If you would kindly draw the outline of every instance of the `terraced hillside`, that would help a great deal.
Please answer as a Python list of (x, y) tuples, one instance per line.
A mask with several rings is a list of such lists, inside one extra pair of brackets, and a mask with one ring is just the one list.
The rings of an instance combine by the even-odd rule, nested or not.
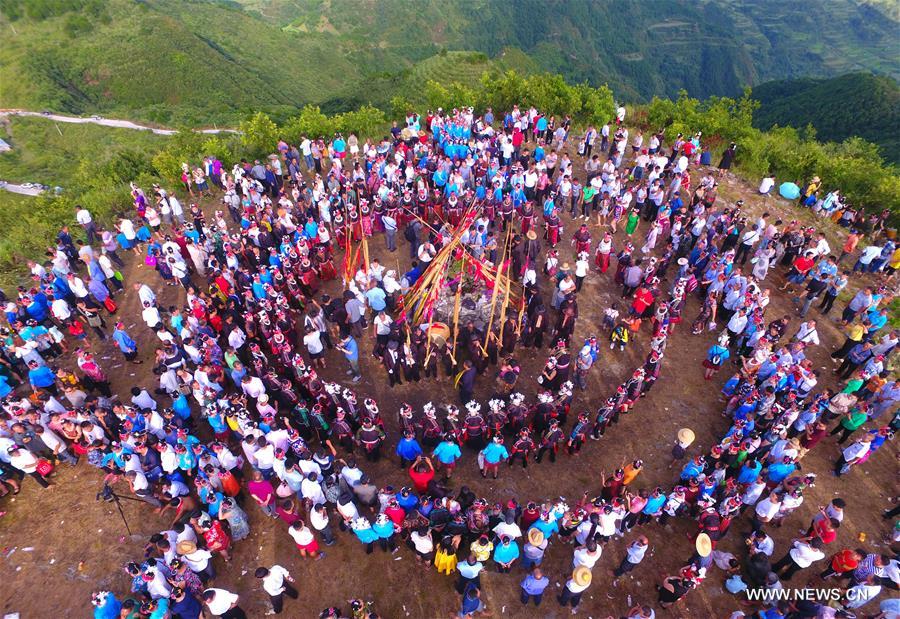
[(331, 113), (370, 103), (385, 107), (393, 95), (415, 98), (421, 91), (421, 78), (470, 82), (498, 69), (558, 72), (571, 82), (608, 83), (623, 101), (646, 101), (654, 95), (674, 95), (683, 88), (695, 96), (738, 94), (744, 86), (774, 79), (831, 75), (862, 70), (900, 77), (900, 66), (893, 41), (898, 26), (896, 3), (829, 0), (789, 3), (778, 0), (683, 0), (649, 3), (632, 0), (515, 0), (509, 3), (496, 0), (133, 0), (0, 0), (0, 21), (4, 44), (0, 48), (0, 106), (123, 116), (169, 124), (232, 122), (246, 111), (262, 109), (283, 118), (305, 103), (318, 104)]

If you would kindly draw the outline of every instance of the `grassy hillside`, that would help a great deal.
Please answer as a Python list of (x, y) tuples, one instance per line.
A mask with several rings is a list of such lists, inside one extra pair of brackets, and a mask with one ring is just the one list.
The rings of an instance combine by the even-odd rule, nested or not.
[(48, 119), (36, 117), (10, 117), (0, 128), (0, 134), (12, 147), (11, 151), (0, 154), (0, 179), (12, 182), (38, 182), (51, 186), (61, 186), (65, 188), (72, 184), (82, 163), (103, 160), (121, 152), (130, 151), (149, 158), (168, 143), (169, 137), (146, 132), (87, 124), (56, 123)]
[(774, 125), (803, 127), (807, 124), (814, 126), (820, 140), (839, 141), (855, 135), (879, 145), (885, 158), (900, 164), (900, 87), (893, 78), (859, 73), (828, 79), (804, 79), (769, 82), (754, 88), (751, 96), (761, 104), (754, 114), (754, 125), (762, 129), (768, 129)]
[(71, 113), (121, 114), (163, 123), (202, 124), (234, 120), (235, 113), (262, 107), (271, 110), (292, 109), (299, 104), (323, 101), (360, 77), (354, 66), (324, 42), (291, 34), (247, 13), (219, 4), (156, 0), (137, 2), (130, 0), (108, 0), (101, 17), (86, 17), (82, 30), (70, 35), (67, 27), (75, 12), (39, 20), (24, 18), (6, 24), (0, 55), (0, 81), (3, 85), (1, 104), (6, 107), (48, 108)]
[(304, 104), (318, 104), (333, 113), (371, 102), (384, 108), (392, 95), (412, 97), (421, 89), (421, 77), (473, 81), (483, 73), (511, 67), (523, 72), (551, 71), (573, 82), (608, 83), (622, 100), (639, 101), (685, 89), (697, 96), (738, 94), (743, 86), (774, 79), (830, 75), (862, 70), (900, 76), (893, 38), (897, 28), (896, 11), (886, 2), (860, 3), (855, 0), (812, 0), (804, 4), (769, 0), (711, 0), (644, 3), (633, 0), (517, 0), (511, 4), (493, 0), (77, 0), (0, 0), (0, 23), (4, 44), (0, 48), (0, 106), (125, 116), (164, 123), (194, 125), (234, 121), (249, 110), (263, 109), (282, 119)]

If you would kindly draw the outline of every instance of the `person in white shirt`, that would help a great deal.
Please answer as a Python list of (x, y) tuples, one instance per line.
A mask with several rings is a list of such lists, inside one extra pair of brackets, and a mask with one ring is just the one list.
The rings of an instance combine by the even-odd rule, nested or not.
[(296, 520), (288, 529), (289, 534), (296, 544), (302, 557), (309, 556), (317, 561), (325, 557), (325, 553), (319, 553), (318, 544), (310, 528), (305, 524), (303, 520)]
[(813, 345), (819, 345), (820, 342), (815, 320), (810, 320), (801, 324), (797, 332), (794, 336), (793, 340), (804, 344), (808, 346)]
[(572, 576), (566, 583), (557, 599), (561, 606), (571, 605), (574, 614), (581, 600), (582, 594), (591, 584), (591, 573), (589, 569), (582, 566), (575, 569)]
[(16, 445), (12, 445), (7, 450), (9, 464), (15, 468), (32, 477), (45, 489), (50, 485), (37, 469), (38, 467), (38, 460), (31, 452), (26, 449), (20, 448)]
[(216, 574), (211, 560), (213, 555), (210, 551), (198, 548), (195, 542), (185, 540), (177, 543), (176, 549), (181, 559), (188, 567), (205, 581), (215, 578)]
[(51, 307), (51, 312), (56, 319), (61, 323), (65, 324), (71, 316), (71, 308), (64, 298), (58, 298), (53, 300)]
[(160, 501), (155, 497), (150, 489), (148, 480), (142, 471), (136, 470), (130, 470), (124, 475), (128, 482), (133, 493), (142, 500), (158, 508), (162, 507)]
[(247, 615), (243, 609), (238, 605), (239, 599), (238, 595), (224, 589), (214, 588), (208, 588), (202, 594), (202, 599), (213, 616), (219, 616), (223, 619), (245, 619)]
[(508, 516), (505, 521), (498, 524), (494, 527), (493, 531), (499, 540), (500, 537), (506, 536), (514, 540), (519, 539), (522, 535), (520, 527), (516, 524), (514, 519), (512, 516)]
[(139, 299), (144, 307), (148, 304), (152, 306), (156, 306), (156, 296), (152, 289), (146, 284), (140, 284), (136, 283), (133, 287), (137, 291)]
[(276, 564), (269, 568), (262, 567), (258, 567), (255, 572), (255, 576), (262, 581), (263, 590), (269, 595), (273, 608), (275, 614), (280, 614), (283, 609), (283, 596), (286, 595), (293, 599), (298, 599), (298, 592), (292, 585), (295, 581), (284, 567)]
[(302, 482), (300, 491), (303, 498), (310, 501), (314, 506), (326, 504), (327, 500), (322, 489), (321, 485), (318, 481), (315, 473), (310, 472)]
[(157, 410), (158, 404), (146, 390), (138, 387), (132, 387), (131, 392), (132, 396), (131, 401), (137, 408), (143, 410), (148, 409), (153, 411)]
[[(160, 570), (151, 568), (147, 568), (144, 573), (147, 591), (151, 598), (155, 600), (169, 597), (171, 593), (171, 586)], [(145, 578), (150, 576), (149, 581)]]
[(602, 553), (602, 549), (597, 544), (595, 540), (588, 540), (586, 545), (575, 550), (573, 556), (573, 569), (582, 566), (592, 569), (600, 558)]
[[(869, 576), (866, 580), (848, 589), (845, 594), (846, 598), (845, 607), (849, 609), (854, 609), (862, 607), (870, 601), (874, 599), (880, 594), (882, 587), (878, 582), (874, 576)], [(886, 617), (897, 616), (885, 613), (884, 615), (873, 615), (877, 617)]]
[(87, 238), (88, 243), (96, 242), (99, 238), (96, 226), (89, 211), (82, 206), (76, 206), (76, 221), (84, 228)]
[(790, 580), (797, 571), (808, 567), (815, 562), (825, 558), (825, 554), (821, 549), (824, 543), (820, 538), (817, 537), (809, 541), (799, 540), (795, 540), (791, 549), (777, 562), (772, 566), (772, 570), (775, 574), (780, 575), (783, 580)]
[(264, 384), (261, 379), (255, 376), (245, 375), (241, 381), (241, 387), (244, 394), (256, 400), (258, 400), (262, 395), (266, 393)]
[(649, 547), (649, 542), (647, 538), (642, 535), (626, 547), (626, 555), (622, 560), (620, 564), (614, 571), (613, 587), (617, 586), (618, 579), (625, 574), (633, 570), (636, 566), (642, 562)]
[(757, 531), (761, 529), (763, 524), (770, 522), (774, 519), (781, 507), (781, 500), (779, 496), (773, 492), (765, 499), (756, 504), (755, 513), (753, 521), (753, 528)]
[(50, 429), (41, 425), (34, 426), (34, 432), (40, 440), (59, 460), (64, 461), (71, 465), (77, 464), (77, 458), (67, 450), (67, 444), (54, 432)]
[(872, 436), (867, 434), (844, 449), (835, 466), (835, 475), (840, 476), (848, 472), (850, 468), (861, 460), (869, 451), (871, 447)]

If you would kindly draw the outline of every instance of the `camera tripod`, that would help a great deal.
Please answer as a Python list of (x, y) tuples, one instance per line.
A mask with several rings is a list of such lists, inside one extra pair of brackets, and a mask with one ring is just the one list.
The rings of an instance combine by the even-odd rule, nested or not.
[(132, 532), (129, 526), (128, 522), (121, 504), (121, 499), (129, 500), (141, 503), (141, 500), (133, 497), (121, 496), (112, 490), (108, 483), (104, 483), (103, 488), (97, 494), (94, 500), (98, 501), (102, 499), (107, 502), (114, 502), (122, 519), (124, 525), (129, 536), (131, 536)]

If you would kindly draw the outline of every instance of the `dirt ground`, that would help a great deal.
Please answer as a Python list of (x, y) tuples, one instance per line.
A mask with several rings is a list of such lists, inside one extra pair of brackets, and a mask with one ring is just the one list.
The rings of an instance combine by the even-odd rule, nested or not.
[[(91, 591), (110, 589), (120, 597), (127, 594), (130, 580), (121, 568), (128, 560), (141, 560), (146, 537), (168, 527), (170, 521), (140, 502), (122, 501), (122, 508), (134, 535), (128, 536), (114, 504), (93, 500), (102, 483), (99, 472), (83, 463), (73, 468), (63, 464), (46, 492), (27, 478), (18, 497), (0, 499), (0, 508), (9, 511), (0, 521), (0, 612), (18, 612), (25, 619), (59, 616), (88, 617)], [(700, 306), (692, 297), (684, 313), (685, 321), (670, 339), (660, 379), (648, 397), (598, 442), (589, 442), (579, 457), (560, 456), (557, 462), (503, 469), (497, 481), (479, 477), (474, 453), (466, 451), (451, 485), (456, 491), (463, 483), (493, 502), (514, 496), (521, 502), (565, 497), (573, 502), (584, 492), (599, 494), (600, 476), (637, 457), (644, 460), (645, 468), (632, 487), (671, 487), (679, 469), (668, 467), (672, 442), (679, 427), (691, 427), (698, 437), (688, 454), (704, 453), (728, 428), (718, 393), (728, 373), (704, 382), (700, 364), (713, 336), (690, 336), (689, 326)], [(254, 617), (264, 616), (270, 605), (252, 573), (257, 566), (278, 563), (289, 569), (298, 582), (300, 601), (287, 600), (285, 617), (314, 617), (324, 606), (343, 605), (352, 597), (371, 598), (384, 618), (447, 617), (458, 610), (459, 598), (452, 588), (453, 578), (418, 567), (407, 548), (392, 556), (378, 550), (367, 556), (353, 534), (339, 534), (339, 541), (319, 563), (301, 559), (282, 522), (265, 518), (254, 506), (248, 506), (253, 534), (238, 544), (230, 565), (217, 558), (215, 586), (241, 593), (243, 607)], [(623, 616), (631, 603), (656, 604), (655, 584), (682, 566), (692, 553), (695, 522), (681, 518), (662, 528), (654, 523), (606, 545), (578, 614), (599, 619)], [(865, 532), (867, 548), (885, 548), (881, 541), (889, 526), (879, 516), (897, 490), (897, 448), (890, 444), (865, 465), (839, 481), (829, 473), (839, 450), (829, 437), (803, 460), (803, 471), (819, 474), (802, 507), (779, 529), (772, 530), (778, 559), (820, 505), (839, 495), (848, 502), (847, 515), (832, 550), (858, 546), (857, 535)], [(346, 381), (344, 360), (338, 353), (330, 352), (324, 377), (351, 386), (361, 397), (375, 397), (388, 424), (390, 453), (398, 437), (395, 412), (401, 402), (409, 402), (418, 412), (425, 401), (442, 404), (458, 400), (449, 378), (388, 388), (385, 372), (370, 356), (374, 336), (370, 328), (361, 344), (363, 380), (355, 386)], [(572, 550), (555, 540), (548, 548), (543, 568), (554, 582), (540, 609), (522, 607), (518, 598), (522, 569), (505, 576), (488, 569), (483, 577), (483, 598), (494, 617), (560, 617), (568, 615), (549, 594), (560, 589), (570, 571)], [(649, 337), (645, 327), (623, 353), (604, 348), (589, 377), (589, 389), (576, 393), (573, 410), (594, 410), (646, 355)], [(133, 283), (144, 281), (156, 289), (162, 306), (184, 302), (181, 289), (160, 286), (159, 277), (132, 258), (126, 273), (127, 294), (119, 298), (120, 315), (141, 347), (141, 359), (151, 359), (155, 338), (140, 320)], [(726, 617), (742, 605), (722, 588), (722, 573), (714, 568), (706, 582), (672, 610), (656, 610), (660, 617)], [(620, 295), (609, 273), (591, 272), (578, 298), (580, 314), (573, 342), (578, 343), (599, 330), (601, 312)], [(157, 387), (149, 365), (122, 367), (119, 354), (108, 343), (96, 346), (119, 394), (125, 396), (132, 385)], [(720, 200), (728, 203), (742, 196), (754, 213), (763, 207), (785, 219), (795, 210), (779, 198), (763, 203), (749, 186), (729, 176), (720, 183)], [(626, 544), (637, 534), (646, 534), (652, 547), (643, 563), (613, 589), (610, 572), (623, 557)], [(833, 383), (828, 354), (844, 340), (832, 320), (819, 320), (822, 345), (810, 354), (823, 373), (820, 388)], [(523, 367), (518, 387), (532, 402), (547, 351), (517, 350), (515, 356)], [(363, 466), (377, 484), (407, 485), (409, 479), (392, 458)], [(408, 250), (404, 240), (395, 254), (387, 254), (379, 236), (371, 244), (371, 255), (391, 267), (408, 268)], [(719, 547), (743, 559), (746, 519), (736, 522)], [(792, 301), (774, 290), (770, 318), (795, 311)], [(492, 392), (493, 376), (480, 377), (475, 397), (484, 402)], [(790, 583), (801, 588), (817, 571), (807, 569)], [(783, 282), (782, 272), (771, 272), (765, 284), (773, 288)], [(566, 243), (576, 228), (566, 214)], [(642, 222), (634, 238), (642, 243), (647, 224)], [(618, 247), (625, 241), (622, 231), (615, 237)], [(839, 248), (837, 236), (831, 235), (832, 248)], [(128, 496), (124, 482), (115, 489)]]

